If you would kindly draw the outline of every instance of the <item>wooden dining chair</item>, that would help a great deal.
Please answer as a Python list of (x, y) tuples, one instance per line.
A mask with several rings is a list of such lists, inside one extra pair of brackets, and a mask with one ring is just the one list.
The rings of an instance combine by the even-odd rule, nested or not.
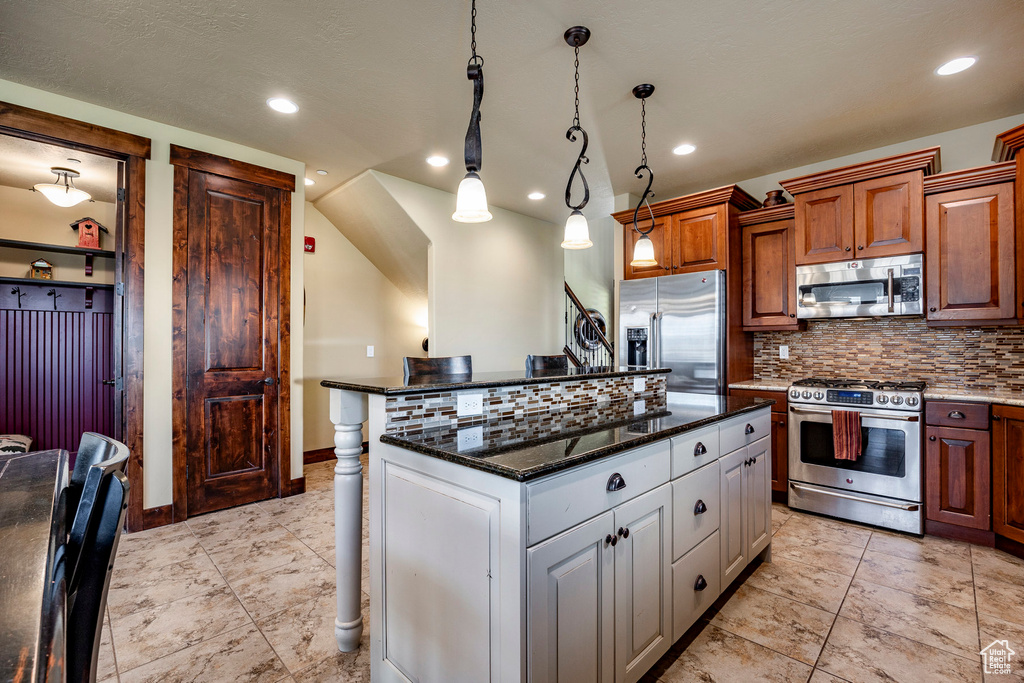
[(564, 355), (552, 355), (548, 356), (542, 355), (528, 355), (526, 358), (526, 369), (528, 374), (535, 371), (542, 371), (546, 372), (553, 371), (568, 371), (568, 357)]
[(404, 377), (450, 375), (472, 375), (472, 362), (470, 354), (461, 356), (430, 358), (404, 357)]

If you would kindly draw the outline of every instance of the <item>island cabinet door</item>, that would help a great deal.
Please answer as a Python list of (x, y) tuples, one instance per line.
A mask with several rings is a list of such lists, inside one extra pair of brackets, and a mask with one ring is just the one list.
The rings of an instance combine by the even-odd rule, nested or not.
[(720, 459), (721, 478), (720, 497), (721, 514), (720, 529), (722, 587), (723, 591), (739, 574), (747, 564), (748, 557), (746, 541), (744, 535), (746, 527), (744, 516), (745, 509), (744, 492), (744, 477), (748, 455), (748, 447), (743, 447), (727, 455)]
[(744, 495), (747, 508), (745, 512), (746, 526), (745, 539), (747, 546), (747, 557), (748, 561), (767, 547), (771, 537), (771, 450), (770, 437), (766, 437), (747, 447), (747, 456), (744, 477)]
[(527, 550), (528, 576), (528, 656), (529, 680), (535, 683), (589, 681), (612, 683), (615, 679), (614, 656), (614, 539), (617, 545), (613, 513), (610, 511)]
[(662, 657), (672, 643), (671, 592), (671, 484), (666, 484), (614, 509), (615, 532), (618, 537), (615, 553), (615, 641), (616, 683), (634, 683)]

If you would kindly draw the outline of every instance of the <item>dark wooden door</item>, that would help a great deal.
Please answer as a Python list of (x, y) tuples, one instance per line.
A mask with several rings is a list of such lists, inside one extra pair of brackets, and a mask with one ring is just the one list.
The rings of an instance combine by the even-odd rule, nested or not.
[(927, 231), (926, 286), (927, 319), (932, 320), (997, 320), (1014, 318), (1016, 312), (1013, 199), (1014, 183), (1002, 184), (935, 194), (926, 198)]
[[(654, 247), (655, 258), (658, 262), (656, 266), (640, 267), (634, 267), (629, 264), (633, 258), (633, 251), (640, 234), (632, 228), (632, 222), (623, 226), (624, 236), (624, 279), (634, 279), (659, 276), (669, 274), (671, 265), (670, 256), (665, 248), (668, 225), (671, 221), (671, 216), (655, 217), (654, 227), (649, 235)], [(646, 230), (651, 226), (650, 220), (638, 219), (640, 223), (640, 228)]]
[(795, 260), (798, 265), (832, 262), (856, 258), (852, 251), (854, 233), (853, 186), (845, 185), (795, 195)]
[(743, 268), (743, 326), (748, 327), (779, 326), (796, 325), (795, 247), (793, 237), (793, 220), (783, 220), (743, 228), (742, 250)]
[(192, 170), (188, 171), (187, 300), (187, 350), (186, 355), (188, 511), (190, 515), (255, 501), (277, 495), (280, 475), (279, 394), (279, 311), (280, 285), (279, 256), (281, 190)]
[(723, 269), (727, 268), (726, 247), (728, 216), (726, 207), (722, 205), (690, 210), (673, 215), (670, 231), (671, 235), (671, 262), (673, 274)]
[(992, 437), (993, 449), (993, 530), (998, 534), (1024, 544), (1024, 408), (996, 405), (993, 409)]
[(854, 212), (855, 258), (872, 258), (922, 252), (924, 244), (923, 174), (920, 170), (884, 177), (856, 183), (853, 188)]
[(929, 426), (926, 430), (926, 452), (925, 467), (926, 489), (926, 519), (976, 529), (989, 530), (991, 525), (990, 510), (991, 479), (990, 474), (990, 435), (988, 431)]

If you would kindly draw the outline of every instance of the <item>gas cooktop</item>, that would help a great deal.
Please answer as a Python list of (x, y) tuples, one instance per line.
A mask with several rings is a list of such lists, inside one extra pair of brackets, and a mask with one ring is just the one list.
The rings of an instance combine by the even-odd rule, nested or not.
[(923, 402), (924, 382), (907, 382), (859, 380), (836, 378), (808, 378), (793, 382), (788, 392), (790, 401), (798, 403), (843, 406), (869, 406), (876, 410), (921, 411)]
[(796, 387), (827, 388), (858, 388), (885, 391), (905, 391), (922, 392), (926, 386), (924, 382), (906, 382), (840, 379), (836, 378), (807, 378), (794, 381), (792, 386)]

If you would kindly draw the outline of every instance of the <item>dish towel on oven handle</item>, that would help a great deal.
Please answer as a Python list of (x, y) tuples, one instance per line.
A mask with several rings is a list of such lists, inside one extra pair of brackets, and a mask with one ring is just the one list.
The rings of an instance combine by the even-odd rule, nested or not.
[(832, 415), (835, 459), (840, 460), (856, 461), (862, 453), (861, 424), (861, 418), (860, 413), (855, 411), (833, 410)]

